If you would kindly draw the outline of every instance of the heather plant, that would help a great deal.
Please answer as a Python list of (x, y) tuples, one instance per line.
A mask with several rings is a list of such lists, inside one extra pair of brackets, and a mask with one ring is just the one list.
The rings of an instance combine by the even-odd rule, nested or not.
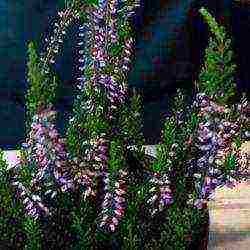
[[(73, 249), (184, 249), (187, 243), (198, 238), (200, 225), (207, 215), (206, 204), (215, 188), (221, 185), (232, 185), (239, 174), (237, 170), (240, 163), (238, 151), (247, 123), (247, 101), (243, 98), (240, 105), (232, 105), (234, 86), (232, 80), (234, 65), (231, 65), (230, 39), (224, 41), (226, 34), (205, 9), (200, 9), (217, 40), (211, 39), (206, 54), (204, 66), (196, 84), (198, 92), (195, 96), (193, 104), (188, 107), (185, 93), (178, 89), (171, 106), (171, 115), (166, 119), (155, 159), (146, 164), (146, 157), (143, 147), (145, 141), (142, 133), (141, 98), (133, 89), (132, 99), (128, 96), (127, 76), (132, 59), (133, 49), (133, 35), (130, 19), (139, 5), (139, 2), (90, 1), (72, 1), (64, 10), (59, 11), (53, 34), (50, 38), (45, 38), (45, 51), (39, 55), (34, 42), (30, 42), (28, 46), (27, 78), (29, 85), (26, 97), (27, 105), (26, 142), (22, 144), (21, 155), (22, 162), (10, 170), (2, 171), (1, 193), (6, 194), (6, 209), (11, 212), (13, 208), (10, 199), (11, 195), (15, 196), (15, 201), (21, 206), (16, 208), (16, 214), (23, 213), (19, 222), (25, 237), (25, 249), (44, 249), (48, 248)], [(79, 40), (77, 46), (79, 75), (76, 75), (78, 89), (73, 106), (73, 114), (67, 126), (66, 138), (62, 139), (55, 125), (57, 112), (53, 108), (58, 80), (52, 66), (55, 62), (68, 27), (75, 22), (78, 27)], [(15, 232), (12, 228), (12, 236), (2, 234), (3, 240), (14, 237)], [(1, 219), (6, 224), (5, 213)]]
[[(127, 18), (132, 12), (123, 5), (119, 14), (120, 21), (119, 34), (119, 43), (115, 37), (115, 29), (111, 35), (111, 42), (120, 45), (120, 56), (111, 48), (110, 58), (105, 54), (106, 60), (110, 59), (112, 63), (105, 68), (105, 61), (101, 61), (98, 56), (98, 44), (90, 46), (85, 45), (85, 49), (89, 50), (90, 64), (85, 67), (85, 75), (86, 79), (83, 96), (88, 97), (91, 105), (91, 112), (85, 112), (89, 115), (84, 117), (78, 114), (80, 108), (85, 105), (78, 106), (78, 110), (74, 110), (76, 117), (84, 118), (86, 132), (76, 136), (77, 140), (82, 136), (89, 147), (83, 155), (87, 158), (85, 162), (80, 157), (82, 153), (74, 143), (73, 149), (68, 155), (64, 149), (64, 141), (58, 138), (59, 134), (55, 128), (55, 119), (56, 111), (52, 110), (52, 102), (55, 97), (55, 91), (56, 87), (55, 78), (53, 84), (47, 88), (46, 84), (49, 85), (52, 68), (50, 64), (55, 63), (55, 56), (58, 52), (61, 41), (60, 32), (65, 34), (63, 26), (68, 26), (74, 16), (79, 17), (78, 13), (70, 8), (59, 13), (61, 20), (56, 26), (53, 37), (44, 40), (48, 43), (45, 53), (39, 58), (33, 43), (29, 43), (28, 74), (28, 81), (30, 85), (27, 94), (27, 116), (30, 120), (27, 124), (27, 141), (22, 145), (25, 150), (23, 154), (24, 161), (13, 169), (14, 180), (12, 184), (16, 189), (18, 197), (22, 199), (27, 213), (35, 219), (57, 213), (57, 206), (52, 206), (54, 198), (66, 195), (69, 189), (79, 190), (85, 194), (79, 198), (84, 200), (84, 205), (88, 205), (87, 196), (96, 196), (97, 179), (103, 178), (104, 188), (98, 193), (103, 192), (103, 204), (99, 204), (102, 211), (98, 211), (100, 222), (96, 222), (101, 227), (106, 226), (106, 230), (114, 231), (119, 219), (124, 213), (124, 196), (126, 184), (127, 171), (120, 168), (125, 165), (125, 149), (132, 136), (131, 131), (137, 131), (133, 127), (138, 116), (137, 100), (133, 101), (129, 112), (135, 111), (135, 117), (131, 117), (130, 125), (123, 121), (123, 127), (131, 129), (130, 134), (125, 136), (125, 144), (123, 140), (123, 131), (117, 132), (118, 128), (110, 122), (117, 119), (115, 111), (125, 99), (126, 89), (125, 83), (130, 59), (132, 41), (128, 36), (130, 30), (123, 25), (128, 25)], [(101, 22), (99, 32), (97, 27), (103, 13), (92, 4), (85, 8), (89, 19), (89, 28), (91, 32), (86, 32), (88, 36), (87, 43), (96, 32), (96, 42), (102, 42), (105, 33)], [(92, 219), (89, 225), (86, 223), (77, 228), (83, 241), (90, 226), (94, 224)], [(98, 79), (96, 74), (98, 69), (101, 78), (104, 86), (98, 86), (96, 80)], [(95, 202), (91, 201), (86, 212), (94, 211)], [(81, 217), (81, 212), (74, 211), (72, 215), (76, 224), (76, 216)], [(36, 225), (31, 226), (31, 221), (27, 221), (26, 230), (32, 230)], [(105, 173), (105, 160), (110, 168), (109, 172)], [(79, 36), (82, 37), (83, 26), (80, 26)], [(109, 142), (110, 148), (108, 155), (105, 155)], [(100, 53), (106, 54), (102, 44)], [(109, 77), (110, 70), (115, 72), (114, 76)], [(86, 164), (93, 166), (89, 170), (85, 168)], [(115, 86), (107, 85), (106, 81), (110, 81)], [(118, 80), (124, 85), (116, 85)], [(111, 8), (112, 16), (116, 10)], [(79, 54), (83, 55), (83, 50), (79, 50)], [(114, 20), (110, 25), (114, 28)], [(86, 239), (84, 244), (90, 243)], [(109, 138), (112, 131), (113, 137)], [(69, 152), (71, 147), (68, 142)], [(107, 104), (110, 99), (111, 105)], [(30, 239), (29, 243), (35, 242)], [(102, 65), (98, 65), (100, 60)], [(70, 126), (71, 131), (74, 126)], [(101, 176), (98, 171), (102, 171)], [(110, 106), (111, 110), (107, 110)], [(133, 140), (136, 140), (134, 135)]]
[[(237, 146), (231, 142), (238, 141), (246, 139), (247, 121), (247, 107), (249, 107), (249, 103), (244, 93), (239, 104), (232, 103), (232, 97), (236, 94), (234, 90), (236, 86), (233, 79), (233, 74), (235, 71), (235, 64), (232, 63), (231, 39), (226, 39), (226, 33), (223, 27), (219, 27), (214, 18), (202, 7), (200, 12), (209, 26), (213, 35), (210, 39), (203, 67), (199, 78), (198, 83), (203, 93), (197, 95), (196, 103), (199, 107), (199, 134), (198, 138), (200, 145), (200, 150), (207, 153), (203, 154), (202, 163), (208, 164), (206, 169), (210, 171), (210, 176), (214, 175), (212, 186), (228, 185), (233, 185), (234, 179), (241, 176), (237, 170), (237, 162), (232, 160), (228, 161), (229, 156), (231, 160), (236, 156)], [(227, 166), (230, 162), (231, 166), (234, 161), (236, 166), (229, 174)], [(206, 86), (203, 80), (211, 74), (215, 74), (215, 78), (210, 78)], [(211, 184), (205, 187), (207, 192), (211, 188)], [(214, 41), (217, 41), (217, 47), (214, 47)], [(217, 66), (218, 72), (212, 69)], [(218, 65), (219, 59), (223, 64)], [(217, 80), (222, 78), (223, 80)]]
[[(183, 94), (179, 89), (172, 105), (172, 115), (167, 118), (163, 130), (161, 143), (157, 147), (156, 158), (151, 165), (152, 177), (149, 182), (154, 183), (145, 198), (151, 216), (157, 217), (165, 205), (167, 208), (165, 213), (170, 213), (168, 221), (162, 220), (160, 238), (146, 243), (146, 249), (157, 247), (163, 249), (170, 245), (174, 249), (185, 249), (185, 237), (192, 227), (199, 224), (206, 214), (207, 202), (211, 199), (216, 188), (226, 185), (232, 188), (238, 180), (242, 177), (239, 171), (239, 159), (238, 150), (243, 138), (241, 131), (247, 126), (246, 108), (249, 104), (243, 96), (240, 105), (233, 103), (235, 92), (235, 85), (233, 81), (233, 75), (235, 66), (232, 62), (231, 40), (226, 38), (225, 28), (219, 26), (206, 9), (201, 8), (200, 12), (209, 26), (214, 37), (210, 37), (208, 46), (199, 78), (195, 83), (198, 91), (195, 95), (194, 102), (188, 107), (185, 103)], [(193, 221), (183, 220), (185, 212), (190, 214), (187, 218), (194, 216)], [(170, 227), (174, 233), (173, 238), (169, 236)], [(182, 214), (180, 217), (179, 208)]]
[[(147, 216), (159, 223), (157, 227), (153, 240), (149, 240), (146, 236), (144, 242), (145, 249), (152, 249), (157, 247), (161, 249), (167, 248), (172, 249), (186, 249), (187, 244), (191, 239), (191, 233), (193, 228), (197, 226), (205, 215), (206, 211), (199, 211), (195, 208), (191, 206), (187, 206), (188, 195), (192, 190), (192, 175), (187, 175), (185, 167), (185, 160), (191, 152), (191, 145), (192, 135), (197, 125), (197, 120), (196, 113), (192, 111), (189, 107), (185, 105), (187, 100), (182, 90), (178, 89), (171, 106), (171, 115), (166, 119), (162, 133), (161, 142), (156, 147), (156, 159), (151, 163), (149, 174), (150, 178), (147, 185), (147, 191), (142, 201), (146, 204), (145, 211), (148, 211)], [(146, 230), (147, 225), (145, 224), (142, 229)]]

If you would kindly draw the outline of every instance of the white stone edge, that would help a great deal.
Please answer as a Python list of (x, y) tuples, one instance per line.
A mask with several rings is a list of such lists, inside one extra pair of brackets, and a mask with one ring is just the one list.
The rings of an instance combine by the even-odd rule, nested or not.
[[(8, 166), (7, 170), (14, 167), (17, 163), (16, 162), (17, 158), (20, 157), (20, 150), (4, 150), (3, 153), (3, 159), (7, 162)], [(143, 146), (145, 148), (145, 152), (147, 155), (154, 156), (156, 155), (156, 145), (147, 145)], [(127, 148), (131, 148), (132, 149), (136, 147), (134, 146), (130, 146)], [(12, 161), (11, 159), (12, 157)]]

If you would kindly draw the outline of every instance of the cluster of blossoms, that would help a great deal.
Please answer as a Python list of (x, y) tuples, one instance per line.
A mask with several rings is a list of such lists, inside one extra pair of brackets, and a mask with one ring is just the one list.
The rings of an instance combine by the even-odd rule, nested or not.
[(105, 133), (104, 133), (95, 139), (93, 139), (89, 142), (94, 146), (91, 147), (91, 151), (87, 151), (87, 161), (92, 161), (93, 159), (96, 163), (93, 165), (96, 171), (101, 170), (99, 171), (103, 171), (106, 170), (107, 154), (106, 156), (108, 147), (107, 144), (107, 140), (104, 139)]
[(149, 212), (150, 212), (152, 216), (156, 213), (163, 210), (164, 208), (173, 202), (170, 186), (170, 183), (169, 178), (167, 174), (165, 174), (161, 176), (160, 173), (154, 173), (149, 182), (151, 183), (149, 194), (150, 196), (146, 203), (150, 206)]
[(120, 72), (117, 74), (121, 74), (123, 76), (119, 81), (119, 85), (114, 82), (110, 85), (112, 86), (113, 83), (113, 87), (110, 87), (110, 92), (113, 93), (109, 99), (110, 99), (111, 105), (111, 109), (114, 110), (115, 108), (114, 106), (115, 102), (114, 97), (116, 97), (116, 102), (117, 104), (125, 101), (125, 96), (126, 96), (128, 92), (127, 85), (125, 81), (125, 80), (130, 68), (132, 56), (133, 39), (134, 38), (130, 37), (129, 38), (125, 38), (123, 49), (121, 56), (119, 61), (114, 61), (114, 72)]
[[(105, 91), (107, 97), (110, 102), (109, 109), (107, 113), (107, 117), (112, 120), (113, 116), (113, 113), (117, 107), (117, 105), (125, 100), (127, 89), (124, 79), (118, 79), (114, 76), (107, 73), (103, 70), (108, 63), (112, 62), (114, 68), (113, 70), (116, 75), (126, 74), (129, 69), (128, 65), (129, 65), (131, 58), (130, 59), (131, 54), (132, 38), (127, 38), (125, 39), (123, 52), (120, 59), (117, 55), (114, 57), (108, 53), (107, 49), (107, 45), (110, 37), (113, 42), (117, 39), (117, 34), (114, 29), (114, 22), (116, 15), (116, 9), (112, 9), (112, 6), (117, 4), (115, 1), (111, 4), (107, 5), (107, 10), (104, 5), (100, 8), (92, 8), (88, 10), (89, 20), (90, 18), (90, 23), (87, 25), (90, 33), (85, 36), (92, 41), (92, 45), (88, 47), (89, 52), (88, 55), (94, 74), (92, 79), (97, 82), (103, 91)], [(111, 15), (111, 23), (108, 22), (107, 15)], [(83, 60), (87, 61), (86, 56)], [(83, 80), (80, 76), (79, 80)]]
[(55, 177), (55, 181), (60, 187), (63, 192), (72, 188), (73, 187), (72, 178), (67, 165), (67, 154), (65, 150), (64, 140), (59, 138), (59, 134), (55, 126), (55, 119), (56, 111), (52, 111), (51, 106), (46, 109), (41, 111), (35, 116), (31, 125), (32, 129), (29, 137), (28, 144), (31, 148), (30, 157), (35, 156), (31, 159), (35, 159), (36, 163), (38, 167), (38, 171), (32, 180), (32, 184), (36, 185), (37, 181), (42, 181), (44, 184), (44, 179), (51, 174)]
[[(33, 117), (33, 121), (31, 125), (31, 130), (28, 137), (27, 142), (22, 144), (22, 146), (28, 153), (27, 161), (21, 162), (15, 168), (15, 172), (12, 183), (16, 188), (23, 200), (26, 209), (29, 215), (38, 218), (42, 211), (47, 215), (51, 214), (48, 207), (47, 207), (42, 203), (43, 195), (48, 199), (53, 199), (59, 188), (63, 192), (65, 192), (73, 187), (73, 180), (69, 171), (67, 159), (68, 156), (65, 151), (65, 141), (59, 138), (59, 135), (55, 126), (55, 118), (56, 112), (52, 110), (52, 104), (46, 109), (40, 105), (36, 115)], [(55, 27), (53, 31), (53, 35), (49, 38), (45, 38), (45, 42), (47, 42), (45, 53), (42, 54), (41, 59), (43, 65), (42, 69), (45, 73), (49, 73), (48, 65), (55, 63), (55, 55), (58, 54), (60, 46), (63, 44), (63, 37), (66, 33), (66, 28), (71, 24), (74, 19), (78, 19), (79, 15), (76, 10), (71, 9), (67, 9), (58, 13), (60, 21), (55, 23)], [(18, 179), (18, 171), (23, 163), (30, 166), (35, 165), (35, 168), (32, 174), (32, 178), (27, 189)]]
[(117, 42), (117, 24), (116, 20), (117, 10), (118, 1), (116, 0), (110, 0), (112, 1), (108, 1), (108, 6), (107, 4), (108, 10), (108, 11), (110, 14), (109, 26), (107, 34), (110, 38), (110, 42), (113, 43)]
[(243, 131), (242, 130), (241, 137), (242, 139), (249, 140), (250, 138), (249, 124), (250, 114), (250, 103), (246, 96), (243, 96), (239, 104), (237, 104), (237, 111), (239, 112), (240, 116), (239, 115), (238, 120), (247, 125), (246, 126), (246, 128), (249, 130)]
[[(249, 132), (239, 133), (244, 127), (245, 122), (249, 122), (247, 115), (247, 110), (249, 110), (249, 104), (246, 99), (243, 99), (236, 110), (236, 104), (232, 108), (214, 103), (210, 97), (203, 93), (198, 93), (195, 102), (191, 105), (190, 109), (195, 109), (199, 118), (198, 128), (195, 134), (185, 141), (185, 145), (193, 145), (198, 151), (198, 157), (185, 161), (185, 176), (194, 177), (194, 182), (197, 196), (192, 196), (195, 194), (190, 194), (190, 198), (187, 203), (199, 208), (204, 208), (214, 193), (215, 188), (221, 186), (226, 185), (233, 188), (242, 174), (249, 177), (249, 152), (244, 152), (240, 149), (234, 149), (233, 139), (239, 135), (245, 139)], [(159, 173), (155, 173), (153, 177), (151, 177), (150, 182), (164, 184), (168, 184), (161, 189), (166, 191), (165, 195), (160, 193), (158, 187), (155, 185), (148, 191), (153, 194), (147, 202), (151, 207), (151, 215), (153, 215), (158, 211), (163, 209), (163, 201), (161, 207), (155, 208), (159, 203), (159, 197), (164, 195), (167, 199), (165, 205), (170, 204), (172, 201), (170, 182), (167, 177), (169, 174), (165, 178), (166, 182), (157, 180), (161, 177)], [(177, 125), (183, 124), (183, 111), (179, 106), (179, 110), (175, 114), (175, 121), (177, 121)], [(176, 143), (173, 143), (168, 155), (168, 161), (172, 162), (172, 159), (176, 158)], [(225, 162), (230, 158), (230, 164), (229, 168), (225, 169)], [(171, 123), (168, 123), (167, 131), (172, 131)], [(232, 122), (230, 119), (231, 115), (236, 116)]]
[(12, 181), (11, 184), (15, 187), (16, 191), (16, 195), (21, 199), (24, 205), (24, 207), (28, 215), (29, 215), (36, 219), (42, 214), (40, 213), (45, 213), (46, 215), (50, 215), (49, 209), (41, 202), (41, 197), (37, 195), (32, 194), (32, 192), (28, 189), (20, 182), (17, 180), (15, 179), (18, 177), (14, 176)]
[(231, 143), (234, 136), (239, 134), (240, 126), (238, 121), (231, 122), (225, 119), (221, 118), (222, 114), (230, 114), (230, 109), (215, 103), (207, 96), (203, 93), (198, 93), (195, 104), (198, 108), (201, 119), (199, 123), (197, 134), (198, 143), (195, 144), (199, 149), (201, 154), (195, 163), (198, 173), (194, 174), (196, 188), (198, 192), (198, 197), (194, 202), (194, 206), (201, 208), (205, 205), (209, 198), (213, 193), (216, 187), (223, 185), (233, 186), (236, 184), (236, 180), (232, 177), (236, 172), (235, 170), (231, 170), (229, 174), (231, 176), (225, 176), (223, 168), (226, 155), (232, 151)]
[[(80, 186), (84, 187), (84, 199), (86, 200), (87, 197), (91, 196), (95, 197), (97, 192), (96, 192), (94, 184), (95, 183), (94, 179), (98, 177), (98, 173), (95, 172), (88, 169), (82, 169), (77, 171), (79, 172), (75, 175), (74, 180)], [(86, 165), (81, 163), (84, 163), (82, 162), (79, 164), (77, 164), (76, 168), (79, 169), (80, 166), (81, 168)], [(73, 168), (73, 165), (72, 166)]]
[(49, 38), (45, 38), (45, 42), (47, 43), (46, 48), (46, 50), (44, 54), (41, 58), (41, 62), (42, 61), (44, 65), (43, 69), (46, 71), (49, 64), (54, 64), (55, 62), (55, 55), (59, 53), (60, 46), (63, 44), (63, 38), (66, 33), (66, 31), (67, 27), (71, 24), (74, 19), (78, 19), (79, 15), (77, 11), (72, 9), (66, 9), (66, 10), (58, 12), (59, 18), (58, 23), (57, 21), (54, 25), (55, 27), (53, 31), (53, 35)]
[[(84, 155), (83, 160), (78, 166), (78, 172), (76, 175), (74, 180), (83, 185), (86, 189), (85, 193), (85, 197), (88, 197), (89, 195), (96, 196), (96, 192), (95, 188), (96, 180), (99, 176), (103, 176), (104, 175), (107, 168), (107, 162), (106, 164), (107, 158), (107, 148), (108, 150), (107, 141), (103, 138), (105, 137), (105, 133), (103, 133), (95, 139), (90, 140), (90, 148), (85, 151), (86, 154)], [(93, 168), (94, 169), (87, 169), (86, 167), (91, 161)], [(80, 166), (80, 170), (79, 172), (79, 168)], [(76, 160), (78, 160), (77, 157)], [(82, 168), (85, 167), (85, 169)]]
[(114, 176), (113, 174), (105, 173), (104, 178), (104, 184), (105, 182), (104, 191), (106, 192), (104, 198), (102, 205), (102, 210), (97, 220), (98, 222), (98, 227), (104, 229), (105, 231), (109, 231), (114, 232), (119, 222), (120, 218), (124, 215), (125, 205), (125, 200), (124, 196), (126, 192), (126, 177), (128, 174), (128, 172), (120, 169), (115, 177), (114, 185), (113, 183), (112, 185), (110, 175)]
[[(55, 127), (55, 117), (56, 111), (51, 110), (51, 106), (40, 111), (33, 117), (33, 121), (31, 125), (31, 130), (27, 142), (21, 145), (26, 148), (28, 153), (27, 164), (31, 165), (35, 164), (36, 168), (32, 175), (32, 178), (30, 184), (30, 190), (39, 191), (43, 185), (46, 189), (45, 196), (52, 199), (57, 194), (57, 186), (63, 193), (73, 188), (74, 186), (73, 180), (70, 172), (68, 166), (67, 158), (68, 156), (65, 150), (64, 140), (60, 139), (57, 131)], [(29, 208), (32, 208), (27, 198), (24, 202), (27, 203)], [(34, 195), (40, 203), (42, 199), (37, 195)], [(16, 181), (14, 185), (19, 185)], [(18, 164), (17, 166), (17, 172), (18, 170)]]

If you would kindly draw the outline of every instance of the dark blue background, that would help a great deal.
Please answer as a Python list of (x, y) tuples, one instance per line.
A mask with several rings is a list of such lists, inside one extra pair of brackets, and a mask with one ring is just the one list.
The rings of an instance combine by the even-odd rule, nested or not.
[[(201, 65), (204, 51), (207, 44), (208, 33), (207, 26), (203, 22), (197, 10), (202, 6), (207, 7), (220, 23), (225, 25), (229, 33), (233, 38), (233, 48), (235, 53), (238, 69), (236, 78), (239, 92), (247, 89), (249, 78), (249, 44), (250, 24), (249, 20), (250, 12), (250, 5), (234, 5), (228, 0), (221, 1), (169, 0), (155, 0), (151, 1), (147, 0), (143, 2), (137, 17), (133, 20), (136, 31), (135, 57), (129, 77), (129, 88), (134, 86), (141, 90), (143, 97), (143, 105), (144, 133), (147, 144), (154, 144), (158, 142), (162, 125), (163, 115), (167, 113), (169, 96), (173, 94), (178, 86), (188, 89), (192, 88), (192, 83), (196, 78)], [(25, 104), (24, 99), (27, 86), (26, 79), (26, 56), (27, 42), (32, 39), (38, 41), (51, 31), (51, 25), (58, 9), (57, 1), (33, 0), (26, 1), (10, 0), (0, 0), (0, 109), (1, 125), (0, 134), (0, 147), (4, 149), (13, 149), (24, 140), (24, 122)], [(61, 134), (65, 135), (65, 124), (71, 112), (73, 103), (76, 76), (75, 61), (76, 27), (70, 27), (62, 55), (58, 58), (58, 62), (55, 67), (62, 82), (58, 90), (58, 96), (55, 107), (59, 111), (57, 123)], [(44, 45), (40, 42), (40, 48)]]

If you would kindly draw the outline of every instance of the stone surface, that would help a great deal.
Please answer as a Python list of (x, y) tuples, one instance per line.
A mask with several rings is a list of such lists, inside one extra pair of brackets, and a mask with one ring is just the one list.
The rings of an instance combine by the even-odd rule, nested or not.
[(5, 151), (4, 152), (3, 157), (6, 161), (8, 164), (8, 168), (12, 168), (13, 167), (17, 164), (18, 164), (20, 155), (20, 151), (18, 150), (7, 150)]
[(207, 249), (211, 250), (218, 250), (222, 249), (233, 250), (235, 249), (240, 250), (246, 250), (250, 249), (250, 201), (249, 197), (250, 189), (250, 180), (238, 183), (238, 187), (234, 189), (226, 188), (221, 188), (216, 190), (215, 195), (215, 200), (209, 203), (210, 219), (209, 248)]

